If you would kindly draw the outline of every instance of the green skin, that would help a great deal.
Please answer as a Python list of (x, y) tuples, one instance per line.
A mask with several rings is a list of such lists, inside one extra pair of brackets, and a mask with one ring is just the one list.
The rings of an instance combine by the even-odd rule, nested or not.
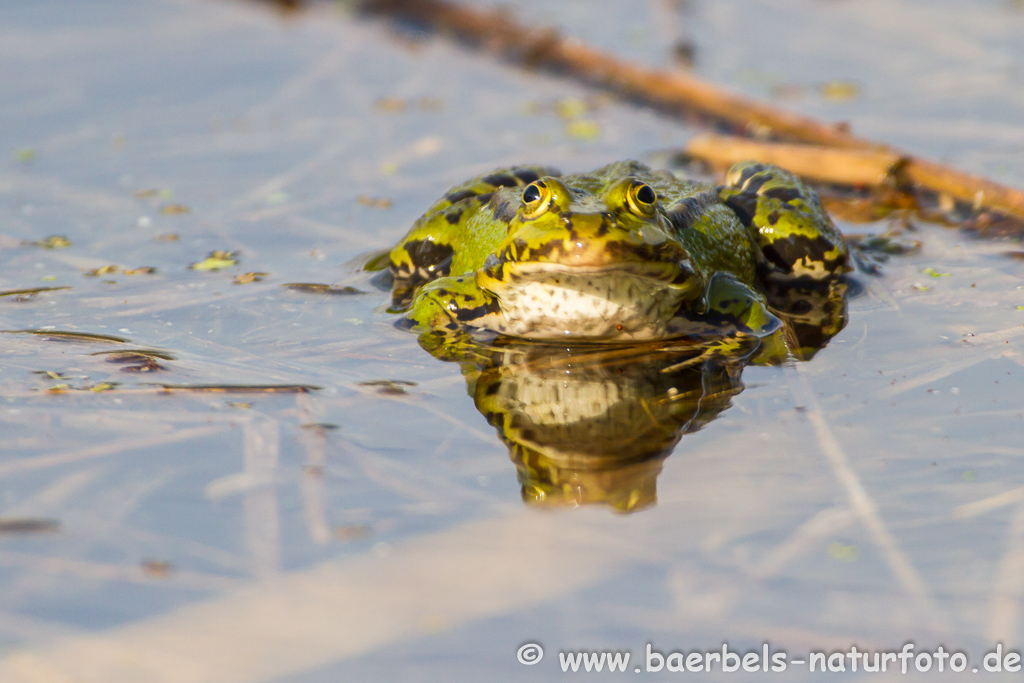
[(742, 163), (730, 169), (724, 186), (716, 187), (677, 178), (665, 171), (654, 171), (635, 161), (616, 162), (591, 173), (564, 176), (539, 166), (502, 169), (452, 189), (414, 224), (408, 235), (390, 252), (390, 267), (395, 277), (394, 298), (414, 328), (421, 331), (488, 330), (521, 338), (587, 341), (640, 341), (682, 337), (771, 336), (784, 327), (765, 295), (790, 282), (805, 286), (831, 282), (850, 269), (848, 249), (812, 190), (786, 170), (764, 164)]

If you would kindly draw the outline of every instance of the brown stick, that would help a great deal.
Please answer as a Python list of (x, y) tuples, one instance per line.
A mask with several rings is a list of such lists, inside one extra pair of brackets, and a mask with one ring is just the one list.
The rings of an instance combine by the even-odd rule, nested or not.
[(879, 186), (907, 159), (890, 151), (880, 150), (841, 149), (811, 145), (760, 142), (732, 136), (706, 135), (692, 139), (686, 147), (687, 153), (721, 169), (741, 161), (754, 160), (781, 166), (802, 177), (830, 184), (858, 186)]
[(981, 177), (968, 174), (937, 163), (917, 158), (908, 158), (906, 163), (898, 173), (917, 185), (941, 193), (948, 194), (960, 200), (972, 203), (976, 209), (989, 208), (1024, 220), (1024, 193), (1017, 189), (998, 184)]
[(1011, 215), (1024, 218), (1024, 193), (935, 163), (898, 154), (891, 150), (879, 149), (869, 150), (841, 149), (810, 145), (759, 142), (732, 136), (699, 136), (687, 145), (686, 152), (717, 167), (725, 167), (740, 161), (753, 160), (779, 165), (803, 177), (833, 184), (878, 186), (888, 178), (895, 179), (898, 184), (908, 181), (937, 193), (946, 194), (979, 208), (986, 207)]
[(543, 65), (565, 71), (612, 90), (679, 112), (700, 112), (737, 126), (752, 134), (848, 150), (867, 150), (868, 154), (851, 156), (850, 165), (883, 163), (890, 158), (899, 160), (897, 178), (938, 193), (947, 194), (980, 208), (989, 208), (1024, 219), (1024, 192), (935, 163), (902, 154), (882, 144), (851, 135), (844, 126), (826, 124), (778, 109), (769, 105), (723, 91), (717, 87), (685, 73), (663, 71), (632, 65), (573, 39), (562, 39), (555, 30), (530, 28), (515, 21), (505, 12), (468, 9), (442, 0), (366, 0), (363, 7), (369, 11), (400, 14), (423, 22), (439, 30), (452, 32), (463, 39), (499, 52), (513, 59), (531, 65)]

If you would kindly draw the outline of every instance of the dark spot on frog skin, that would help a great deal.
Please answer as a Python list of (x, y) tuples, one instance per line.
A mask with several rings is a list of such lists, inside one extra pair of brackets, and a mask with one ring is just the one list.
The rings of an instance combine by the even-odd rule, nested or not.
[(745, 192), (756, 194), (766, 182), (772, 179), (772, 174), (765, 172), (765, 167), (761, 165), (757, 165), (746, 169), (742, 172), (739, 186)]
[(445, 212), (445, 219), (449, 224), (454, 225), (458, 223), (461, 219), (463, 214), (463, 210), (461, 209)]
[(497, 299), (491, 301), (472, 308), (459, 308), (455, 313), (456, 319), (462, 322), (465, 322), (477, 319), (486, 315), (499, 312), (499, 307)]
[(606, 236), (615, 222), (614, 217), (609, 213), (603, 213), (601, 222), (595, 235), (599, 238)]
[(742, 187), (747, 182), (756, 174), (762, 170), (762, 167), (758, 164), (753, 164), (748, 166), (742, 171), (737, 184), (738, 187)]
[[(452, 247), (427, 240), (412, 240), (406, 244), (405, 248), (411, 259), (413, 265), (416, 270), (422, 269), (427, 271), (434, 277), (445, 276), (449, 274), (454, 251)], [(395, 271), (396, 277), (410, 278), (414, 274), (402, 271)]]
[(716, 190), (704, 190), (682, 200), (676, 203), (668, 213), (668, 218), (676, 229), (682, 231), (690, 228), (706, 211), (708, 206), (716, 202), (720, 201)]
[(454, 204), (465, 199), (477, 196), (477, 192), (471, 190), (463, 190), (447, 195), (446, 199), (452, 204)]
[(507, 223), (511, 221), (516, 214), (518, 203), (511, 200), (507, 200), (497, 203), (493, 210), (493, 220)]
[(798, 189), (790, 187), (775, 187), (761, 193), (761, 196), (766, 198), (777, 199), (783, 202), (788, 202), (797, 199), (803, 198), (803, 194)]
[(834, 249), (834, 245), (822, 236), (811, 238), (799, 235), (793, 235), (786, 238), (775, 240), (761, 248), (766, 260), (773, 265), (778, 272), (789, 274), (793, 272), (792, 264), (800, 262), (805, 258), (813, 262), (823, 263), (828, 270), (836, 270), (846, 259), (827, 259), (825, 255)]
[(734, 214), (738, 217), (742, 224), (748, 227), (752, 225), (753, 219), (756, 213), (757, 203), (757, 196), (753, 194), (742, 193), (727, 198), (725, 201), (726, 206), (732, 210)]
[(777, 224), (779, 219), (780, 219), (781, 215), (780, 211), (776, 210), (772, 210), (769, 214), (767, 218), (769, 224), (773, 226)]
[(495, 382), (489, 385), (488, 385), (485, 391), (485, 395), (492, 396), (498, 393), (501, 387), (500, 382)]
[(539, 179), (539, 175), (534, 171), (527, 169), (521, 169), (514, 172), (514, 175), (524, 184), (529, 184)]
[(481, 180), (485, 183), (497, 187), (514, 187), (520, 184), (514, 176), (503, 174), (494, 174), (485, 177)]

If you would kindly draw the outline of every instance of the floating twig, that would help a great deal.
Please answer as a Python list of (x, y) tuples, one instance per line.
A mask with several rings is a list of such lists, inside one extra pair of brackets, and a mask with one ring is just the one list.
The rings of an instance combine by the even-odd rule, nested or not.
[(302, 283), (294, 282), (281, 285), (294, 291), (317, 294), (336, 295), (351, 295), (363, 294), (367, 293), (352, 286), (340, 286), (317, 283)]
[(815, 145), (762, 142), (734, 136), (707, 135), (692, 139), (685, 149), (686, 153), (703, 160), (715, 168), (723, 169), (739, 161), (752, 160), (779, 165), (802, 177), (821, 182), (842, 185), (875, 187), (884, 183), (901, 166), (906, 162), (906, 158), (888, 150), (868, 150), (826, 147)]
[(17, 300), (22, 301), (30, 299), (39, 293), (72, 289), (68, 286), (58, 286), (56, 287), (41, 287), (21, 289), (6, 290), (0, 291), (0, 297), (13, 297)]
[(0, 330), (0, 333), (13, 334), (25, 334), (37, 336), (49, 341), (95, 343), (99, 342), (114, 343), (129, 343), (127, 339), (110, 335), (77, 332), (62, 330), (24, 329), (22, 330)]
[(322, 387), (311, 385), (263, 385), (255, 384), (251, 385), (237, 384), (171, 384), (159, 383), (159, 387), (166, 391), (175, 391), (221, 393), (280, 393), (284, 394), (305, 393), (320, 390)]

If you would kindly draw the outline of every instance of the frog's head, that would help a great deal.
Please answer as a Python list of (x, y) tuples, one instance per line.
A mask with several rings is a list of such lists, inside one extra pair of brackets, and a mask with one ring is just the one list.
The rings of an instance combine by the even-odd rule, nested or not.
[(612, 180), (594, 192), (568, 186), (556, 177), (543, 177), (521, 189), (505, 189), (491, 200), (496, 219), (508, 225), (508, 234), (476, 274), (476, 285), (495, 296), (501, 312), (495, 323), (498, 332), (535, 338), (650, 339), (663, 336), (666, 323), (684, 302), (698, 298), (703, 290), (703, 281), (691, 263), (690, 256), (681, 245), (653, 187), (630, 176)]

